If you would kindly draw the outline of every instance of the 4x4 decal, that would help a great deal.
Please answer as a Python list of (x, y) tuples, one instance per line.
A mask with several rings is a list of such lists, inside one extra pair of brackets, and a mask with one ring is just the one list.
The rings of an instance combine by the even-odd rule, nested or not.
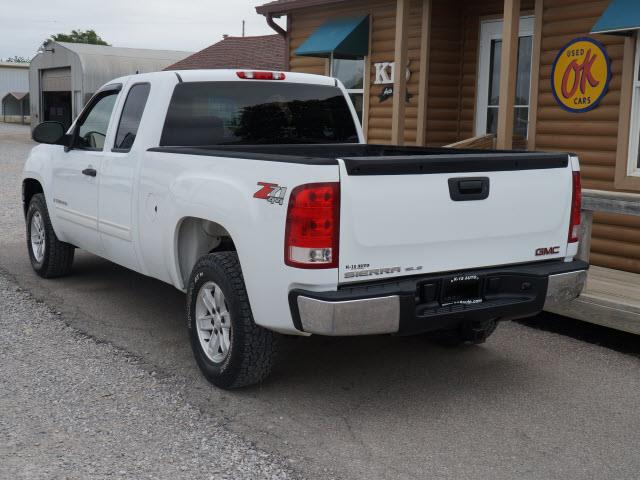
[(254, 195), (253, 197), (259, 199), (267, 200), (269, 203), (283, 205), (283, 204), (287, 189), (287, 187), (282, 187), (276, 184), (263, 182), (256, 183), (261, 187)]

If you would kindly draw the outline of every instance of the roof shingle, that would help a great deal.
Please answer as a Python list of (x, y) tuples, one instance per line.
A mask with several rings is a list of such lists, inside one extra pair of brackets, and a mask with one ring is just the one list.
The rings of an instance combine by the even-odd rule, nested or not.
[(234, 37), (228, 36), (221, 41), (202, 50), (164, 69), (168, 70), (209, 69), (234, 68), (240, 68), (274, 70), (283, 70), (285, 66), (285, 40), (281, 35), (272, 35), (245, 37)]

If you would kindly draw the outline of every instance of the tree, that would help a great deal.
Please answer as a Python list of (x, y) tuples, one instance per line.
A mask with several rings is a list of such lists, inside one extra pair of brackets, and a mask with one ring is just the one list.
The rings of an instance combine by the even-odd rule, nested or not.
[(79, 30), (72, 30), (72, 32), (68, 34), (60, 33), (52, 35), (49, 39), (58, 42), (78, 43), (82, 43), (108, 46), (109, 44), (100, 37), (93, 29), (90, 29), (85, 31)]
[(5, 62), (16, 63), (30, 63), (30, 59), (26, 58), (27, 57), (17, 56), (18, 55), (11, 57), (5, 59)]

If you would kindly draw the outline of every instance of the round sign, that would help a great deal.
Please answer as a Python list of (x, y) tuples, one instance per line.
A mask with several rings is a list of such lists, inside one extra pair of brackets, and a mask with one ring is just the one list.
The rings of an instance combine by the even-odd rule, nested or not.
[(611, 62), (604, 46), (599, 42), (591, 38), (585, 37), (572, 40), (558, 53), (553, 65), (551, 79), (553, 93), (559, 105), (567, 111), (575, 113), (587, 112), (597, 107), (607, 93), (611, 77)]

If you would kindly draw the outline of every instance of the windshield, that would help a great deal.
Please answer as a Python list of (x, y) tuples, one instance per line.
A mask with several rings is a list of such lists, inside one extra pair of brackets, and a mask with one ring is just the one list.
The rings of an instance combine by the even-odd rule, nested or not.
[(176, 86), (169, 107), (161, 139), (160, 146), (252, 145), (261, 144), (358, 143), (356, 127), (346, 100), (341, 90), (337, 87), (279, 82), (249, 81), (235, 82), (191, 82), (181, 83)]

